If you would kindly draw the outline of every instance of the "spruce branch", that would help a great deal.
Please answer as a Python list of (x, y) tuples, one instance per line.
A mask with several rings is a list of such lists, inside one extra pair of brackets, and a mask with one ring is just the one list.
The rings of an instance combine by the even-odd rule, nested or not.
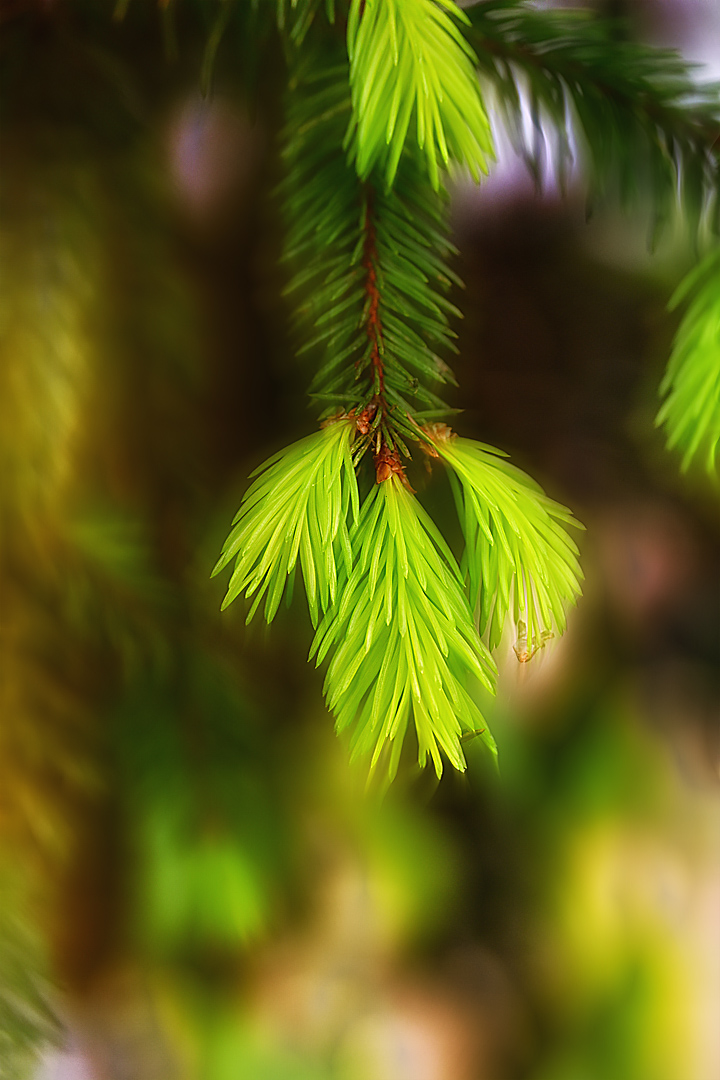
[(457, 770), (466, 768), (460, 740), (464, 732), (480, 733), (487, 746), (495, 753), (495, 743), (466, 684), (471, 675), (493, 692), (496, 667), (476, 632), (456, 561), (433, 522), (396, 474), (373, 486), (364, 502), (351, 541), (355, 558), (350, 572), (343, 566), (337, 601), (320, 624), (311, 651), (318, 664), (332, 654), (324, 685), (328, 706), (335, 714), (338, 731), (354, 725), (351, 743), (353, 756), (370, 756), (373, 769), (387, 748), (389, 776), (395, 775), (410, 716), (416, 731), (420, 766), (430, 757), (439, 777), (443, 770), (441, 750)]
[[(495, 647), (510, 607), (520, 628), (524, 617), (530, 653), (554, 630), (565, 629), (565, 607), (579, 592), (576, 547), (563, 530), (572, 515), (482, 444), (441, 437), (442, 425), (427, 426), (450, 411), (435, 389), (453, 377), (440, 354), (454, 349), (449, 318), (461, 314), (445, 295), (458, 280), (446, 264), (453, 249), (448, 237), (447, 195), (439, 185), (436, 140), (445, 139), (443, 161), (462, 160), (469, 144), (451, 141), (452, 125), (460, 122), (453, 79), (440, 110), (437, 74), (449, 62), (447, 41), (415, 54), (438, 66), (434, 78), (413, 65), (403, 57), (415, 39), (408, 27), (425, 12), (420, 41), (450, 18), (446, 1), (414, 0), (367, 3), (353, 4), (348, 32), (351, 63), (332, 43), (293, 52), (283, 153), (287, 171), (280, 189), (288, 228), (285, 258), (294, 270), (286, 292), (294, 299), (301, 353), (319, 356), (310, 395), (322, 403), (329, 427), (269, 459), (247, 494), (215, 572), (235, 558), (237, 562), (223, 607), (241, 592), (256, 595), (249, 619), (265, 595), (265, 618), (272, 619), (299, 557), (316, 634), (311, 653), (317, 664), (330, 660), (323, 689), (339, 730), (352, 728), (352, 754), (369, 756), (374, 770), (382, 758), (393, 777), (407, 730), (415, 730), (420, 765), (431, 759), (439, 776), (445, 759), (463, 770), (462, 739), (479, 734), (494, 753), (494, 743), (471, 692), (473, 678), (492, 692), (496, 670), (481, 631)], [(415, 498), (404, 472), (410, 439), (431, 450), (457, 475), (456, 494), (467, 543), (464, 577), (440, 532)], [(374, 459), (374, 481), (359, 510), (355, 471), (366, 452)], [(411, 111), (428, 109), (434, 119), (417, 119), (433, 143), (434, 165), (428, 163), (427, 142), (406, 138)], [(395, 89), (409, 79), (399, 129), (381, 111), (400, 109)], [(451, 37), (463, 60), (458, 70), (467, 75), (470, 52)], [(357, 95), (376, 78), (382, 80), (367, 100)], [(467, 137), (478, 148), (471, 107)], [(363, 114), (376, 141), (367, 143)], [(473, 620), (473, 605), (478, 607), (480, 633)]]
[(493, 153), (489, 124), (473, 69), (475, 57), (457, 24), (468, 24), (467, 16), (450, 0), (351, 0), (347, 34), (353, 114), (345, 139), (361, 178), (366, 180), (376, 165), (383, 169), (387, 188), (393, 185), (413, 116), (415, 120), (417, 145), (424, 154), (432, 186), (437, 190), (440, 186), (439, 160), (446, 168), (452, 160), (468, 168), (476, 182), (487, 169), (487, 160)]
[[(717, 84), (696, 85), (690, 67), (677, 52), (621, 38), (618, 21), (600, 18), (585, 10), (539, 10), (523, 0), (486, 0), (466, 10), (471, 23), (467, 36), (475, 49), (481, 73), (494, 88), (529, 165), (539, 177), (546, 148), (539, 120), (543, 112), (557, 132), (560, 170), (572, 156), (566, 128), (571, 124), (581, 138), (596, 191), (618, 191), (625, 200), (639, 194), (651, 196), (659, 223), (666, 217), (679, 196), (690, 221), (696, 223), (712, 199), (717, 217), (720, 182), (720, 101)], [(522, 136), (521, 95), (524, 88), (529, 92), (531, 112), (537, 119), (532, 146)]]
[(702, 458), (707, 473), (717, 477), (718, 449), (720, 442), (720, 249), (715, 249), (682, 282), (669, 303), (672, 310), (691, 296), (691, 302), (675, 337), (672, 354), (660, 390), (665, 399), (655, 422), (665, 428), (668, 449), (677, 448), (683, 450), (682, 471), (686, 472), (695, 458)]

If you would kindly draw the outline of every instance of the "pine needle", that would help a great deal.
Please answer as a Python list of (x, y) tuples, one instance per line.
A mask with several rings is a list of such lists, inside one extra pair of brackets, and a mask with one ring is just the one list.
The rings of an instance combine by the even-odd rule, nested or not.
[(387, 187), (392, 186), (413, 117), (415, 121), (417, 146), (424, 151), (431, 184), (436, 191), (440, 186), (440, 171), (453, 161), (468, 168), (476, 182), (487, 169), (487, 159), (493, 156), (491, 133), (474, 68), (477, 60), (457, 24), (469, 22), (466, 15), (450, 0), (352, 0), (347, 34), (353, 116), (346, 138), (361, 178), (366, 179), (377, 162), (383, 165)]

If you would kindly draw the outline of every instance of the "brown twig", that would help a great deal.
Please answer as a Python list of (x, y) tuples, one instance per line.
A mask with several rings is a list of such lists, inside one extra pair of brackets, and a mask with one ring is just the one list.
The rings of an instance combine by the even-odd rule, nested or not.
[(398, 475), (407, 489), (412, 490), (406, 477), (403, 462), (388, 431), (388, 418), (390, 410), (385, 393), (384, 347), (381, 308), (381, 296), (378, 280), (378, 261), (377, 240), (371, 187), (367, 186), (365, 191), (364, 236), (362, 263), (365, 273), (364, 288), (365, 292), (364, 327), (370, 344), (369, 361), (373, 392), (368, 404), (356, 415), (356, 425), (359, 433), (374, 444), (374, 460), (376, 471), (376, 480), (379, 485), (393, 475)]

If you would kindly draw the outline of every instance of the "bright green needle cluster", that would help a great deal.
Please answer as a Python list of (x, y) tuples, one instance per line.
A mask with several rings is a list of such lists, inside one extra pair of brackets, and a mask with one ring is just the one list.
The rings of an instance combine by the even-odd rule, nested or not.
[(463, 731), (479, 734), (494, 753), (496, 747), (479, 710), (465, 685), (471, 675), (492, 691), (496, 667), (474, 627), (459, 568), (436, 526), (396, 475), (370, 490), (351, 538), (355, 558), (352, 569), (342, 584), (340, 602), (327, 613), (317, 632), (311, 653), (319, 664), (329, 652), (333, 655), (324, 681), (328, 707), (335, 713), (339, 731), (354, 724), (353, 755), (370, 755), (373, 768), (389, 745), (389, 773), (394, 776), (408, 723), (413, 718), (421, 766), (429, 755), (439, 776), (442, 771), (441, 749), (459, 771), (466, 767), (460, 741)]
[(684, 280), (671, 300), (671, 308), (676, 307), (691, 294), (695, 294), (676, 335), (673, 350), (661, 388), (661, 394), (667, 395), (657, 417), (657, 424), (665, 426), (668, 449), (678, 448), (683, 451), (682, 470), (686, 471), (695, 458), (700, 457), (708, 473), (716, 477), (720, 442), (720, 250), (716, 249)]
[(222, 607), (226, 608), (239, 594), (256, 595), (247, 618), (249, 623), (265, 595), (265, 618), (269, 622), (275, 617), (289, 575), (294, 581), (294, 572), (299, 557), (312, 621), (317, 626), (319, 609), (324, 613), (336, 599), (339, 562), (343, 559), (348, 570), (352, 560), (347, 521), (350, 510), (355, 521), (358, 516), (358, 491), (350, 450), (353, 425), (346, 419), (327, 424), (323, 429), (282, 450), (263, 463), (252, 475), (257, 477), (246, 493), (212, 575), (218, 574), (233, 558), (236, 563)]
[(347, 37), (354, 118), (345, 141), (352, 146), (359, 177), (366, 179), (375, 165), (381, 163), (388, 188), (394, 181), (410, 124), (414, 116), (418, 148), (424, 150), (432, 188), (440, 187), (440, 168), (454, 161), (467, 166), (476, 182), (487, 169), (487, 159), (493, 155), (491, 134), (475, 72), (476, 57), (456, 23), (470, 22), (453, 0), (351, 0)]
[(578, 548), (564, 526), (582, 527), (569, 510), (547, 496), (529, 476), (502, 459), (505, 455), (497, 449), (472, 440), (440, 434), (433, 441), (438, 453), (451, 467), (451, 477), (466, 544), (465, 559), (471, 602), (477, 608), (481, 634), (487, 630), (490, 649), (498, 646), (509, 609), (516, 623), (525, 622), (530, 653), (542, 643), (544, 632), (565, 631), (567, 606), (575, 603), (583, 576), (577, 559)]

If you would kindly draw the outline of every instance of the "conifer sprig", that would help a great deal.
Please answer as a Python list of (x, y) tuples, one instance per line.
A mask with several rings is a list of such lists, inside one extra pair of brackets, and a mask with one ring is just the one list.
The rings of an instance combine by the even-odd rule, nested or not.
[[(677, 52), (631, 40), (619, 20), (603, 18), (588, 10), (540, 9), (524, 0), (485, 0), (466, 9), (471, 25), (466, 34), (478, 57), (480, 72), (492, 85), (516, 135), (519, 148), (538, 178), (548, 151), (540, 120), (548, 119), (556, 137), (556, 155), (561, 172), (573, 155), (567, 131), (571, 126), (581, 142), (595, 191), (619, 193), (626, 201), (637, 195), (652, 199), (658, 224), (662, 223), (679, 197), (691, 223), (697, 223), (703, 210), (713, 203), (716, 229), (720, 218), (720, 147), (717, 136), (720, 113), (720, 97), (717, 84), (696, 85), (690, 67)], [(522, 94), (529, 95), (530, 110), (536, 122), (532, 139), (524, 139), (522, 118)]]
[(685, 278), (671, 300), (671, 308), (675, 308), (689, 297), (693, 298), (676, 335), (670, 360), (660, 390), (666, 397), (655, 422), (666, 429), (668, 449), (678, 448), (684, 452), (681, 467), (684, 472), (698, 456), (709, 474), (717, 476), (720, 441), (720, 249), (716, 249)]
[(430, 757), (439, 777), (443, 768), (441, 750), (456, 769), (466, 768), (460, 740), (464, 731), (479, 734), (494, 753), (495, 743), (466, 684), (470, 675), (492, 691), (496, 668), (474, 627), (459, 568), (437, 528), (396, 474), (371, 489), (351, 537), (355, 559), (349, 575), (342, 567), (338, 602), (322, 620), (310, 653), (319, 662), (332, 653), (324, 685), (328, 706), (335, 714), (338, 731), (354, 725), (351, 743), (353, 755), (370, 756), (374, 768), (386, 748), (390, 777), (396, 772), (403, 740), (411, 717), (417, 737), (420, 765)]
[(443, 424), (431, 428), (435, 450), (448, 464), (466, 545), (464, 560), (472, 605), (477, 608), (481, 634), (487, 631), (490, 649), (498, 646), (507, 615), (510, 609), (516, 624), (525, 623), (530, 653), (541, 644), (544, 632), (565, 631), (567, 606), (575, 603), (583, 576), (577, 559), (578, 548), (564, 526), (582, 527), (569, 510), (548, 497), (530, 477), (503, 459), (507, 455), (485, 444), (451, 435)]
[(273, 455), (252, 474), (256, 479), (245, 494), (213, 574), (217, 574), (234, 558), (236, 563), (222, 607), (226, 607), (243, 591), (247, 597), (257, 594), (246, 619), (249, 623), (265, 595), (265, 618), (269, 623), (275, 617), (289, 575), (293, 581), (295, 568), (299, 558), (313, 624), (317, 626), (319, 610), (325, 612), (336, 597), (338, 564), (343, 562), (349, 570), (352, 560), (347, 521), (349, 512), (356, 521), (359, 511), (357, 485), (351, 454), (354, 424), (346, 418), (328, 424), (320, 430)]
[[(311, 655), (328, 662), (324, 695), (340, 729), (352, 729), (352, 751), (396, 772), (406, 732), (414, 731), (421, 765), (431, 759), (439, 776), (445, 759), (463, 769), (462, 736), (478, 734), (494, 753), (495, 745), (472, 694), (473, 679), (492, 691), (496, 669), (472, 617), (478, 607), (480, 629), (496, 646), (509, 608), (526, 625), (531, 650), (549, 632), (565, 628), (565, 607), (579, 592), (576, 547), (563, 530), (572, 515), (482, 444), (440, 437), (441, 425), (425, 426), (450, 411), (435, 390), (453, 377), (441, 356), (453, 348), (449, 317), (460, 314), (445, 295), (457, 279), (446, 265), (452, 250), (439, 168), (453, 160), (478, 165), (487, 127), (468, 49), (453, 18), (463, 19), (449, 0), (353, 1), (348, 32), (350, 60), (328, 40), (320, 51), (305, 46), (293, 54), (284, 153), (288, 173), (281, 187), (288, 230), (286, 258), (295, 271), (286, 291), (295, 299), (301, 351), (321, 357), (310, 391), (333, 420), (325, 432), (302, 441), (269, 461), (249, 490), (216, 570), (237, 559), (224, 607), (240, 592), (256, 596), (249, 619), (265, 595), (265, 618), (272, 619), (299, 558), (316, 633)], [(471, 603), (461, 571), (437, 528), (412, 494), (403, 467), (410, 439), (432, 444), (456, 476), (457, 500), (468, 544), (465, 560)], [(375, 481), (358, 514), (354, 467), (368, 450), (374, 459)], [(415, 111), (419, 138), (406, 137)]]
[(487, 159), (493, 154), (490, 130), (474, 68), (476, 58), (457, 24), (468, 23), (467, 16), (450, 0), (351, 0), (347, 34), (353, 116), (345, 141), (355, 159), (359, 176), (365, 180), (377, 164), (384, 170), (387, 187), (393, 184), (411, 123), (415, 119), (417, 146), (424, 152), (431, 183), (436, 190), (440, 187), (440, 168), (454, 161), (467, 166), (476, 182), (487, 169)]

